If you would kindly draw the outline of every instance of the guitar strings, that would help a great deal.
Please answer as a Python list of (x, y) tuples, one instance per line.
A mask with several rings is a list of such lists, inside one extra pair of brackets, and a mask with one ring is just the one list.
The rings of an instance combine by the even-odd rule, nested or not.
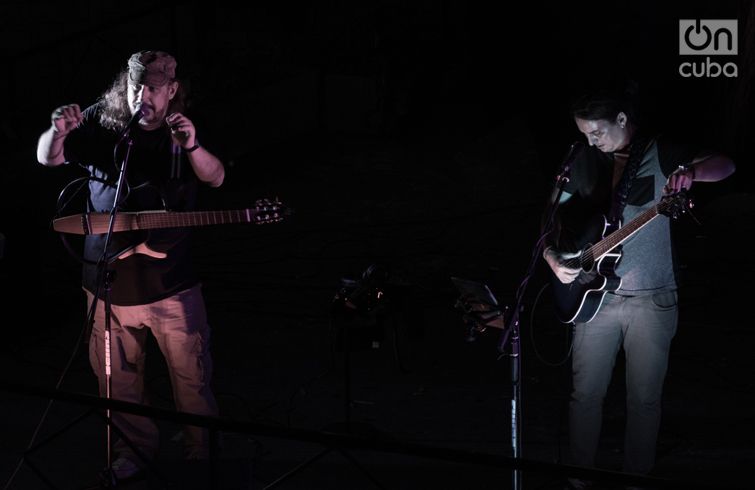
[[(633, 219), (630, 225), (633, 223), (640, 225), (635, 229), (631, 226), (621, 227), (596, 244), (591, 246), (578, 256), (568, 260), (566, 263), (567, 267), (585, 269), (585, 265), (590, 265), (594, 264), (596, 255), (600, 258), (607, 254), (626, 239), (629, 235), (618, 238), (623, 233), (618, 233), (621, 231), (633, 233), (656, 217), (669, 209), (679, 199), (669, 198), (646, 210)], [(605, 247), (605, 251), (599, 254), (594, 253), (599, 249)]]

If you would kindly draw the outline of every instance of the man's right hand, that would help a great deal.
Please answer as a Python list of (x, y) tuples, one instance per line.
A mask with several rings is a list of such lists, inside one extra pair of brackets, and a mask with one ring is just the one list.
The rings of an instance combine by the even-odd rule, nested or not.
[(59, 107), (53, 111), (51, 118), (55, 137), (61, 137), (65, 136), (79, 125), (83, 119), (80, 108), (78, 104), (70, 104)]
[(542, 255), (558, 279), (564, 284), (568, 284), (574, 281), (578, 276), (582, 270), (581, 268), (572, 268), (565, 265), (568, 260), (580, 256), (581, 252), (572, 253), (560, 252), (548, 246)]
[(56, 166), (65, 163), (64, 148), (64, 142), (67, 135), (83, 121), (83, 117), (79, 105), (75, 104), (70, 104), (59, 107), (52, 112), (51, 119), (51, 126), (42, 133), (39, 139), (37, 147), (37, 160), (42, 164), (48, 166)]

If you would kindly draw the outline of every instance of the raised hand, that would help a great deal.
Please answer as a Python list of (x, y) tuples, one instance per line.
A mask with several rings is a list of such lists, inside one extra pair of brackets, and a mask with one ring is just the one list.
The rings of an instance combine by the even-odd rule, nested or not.
[(166, 123), (170, 126), (172, 139), (176, 144), (186, 149), (190, 148), (196, 144), (196, 130), (192, 121), (181, 113), (175, 112), (166, 117)]
[(56, 108), (53, 112), (51, 118), (52, 123), (56, 136), (65, 136), (82, 122), (83, 118), (80, 108), (78, 104), (69, 104)]

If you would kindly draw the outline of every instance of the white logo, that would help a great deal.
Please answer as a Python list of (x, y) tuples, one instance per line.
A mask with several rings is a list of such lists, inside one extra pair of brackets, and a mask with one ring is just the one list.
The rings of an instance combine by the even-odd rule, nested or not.
[(683, 19), (679, 21), (679, 55), (738, 55), (737, 45), (738, 37), (737, 20), (722, 20), (700, 19), (693, 20)]
[(724, 62), (725, 60), (713, 61), (710, 56), (725, 56), (738, 54), (738, 31), (737, 20), (691, 19), (679, 19), (679, 54), (683, 56), (705, 56), (704, 60), (694, 60), (682, 62), (679, 67), (679, 74), (684, 77), (738, 77), (738, 66), (732, 61)]

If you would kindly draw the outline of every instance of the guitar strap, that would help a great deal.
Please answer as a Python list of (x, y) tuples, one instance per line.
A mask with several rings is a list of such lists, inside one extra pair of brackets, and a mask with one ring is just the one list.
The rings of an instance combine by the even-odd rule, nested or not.
[(611, 211), (608, 216), (609, 221), (614, 224), (620, 221), (632, 185), (644, 155), (651, 146), (655, 139), (647, 137), (641, 134), (636, 134), (634, 140), (631, 145), (629, 155), (626, 160), (619, 180), (617, 176), (621, 170), (623, 158), (616, 159), (615, 163), (613, 183), (614, 183), (614, 191)]

